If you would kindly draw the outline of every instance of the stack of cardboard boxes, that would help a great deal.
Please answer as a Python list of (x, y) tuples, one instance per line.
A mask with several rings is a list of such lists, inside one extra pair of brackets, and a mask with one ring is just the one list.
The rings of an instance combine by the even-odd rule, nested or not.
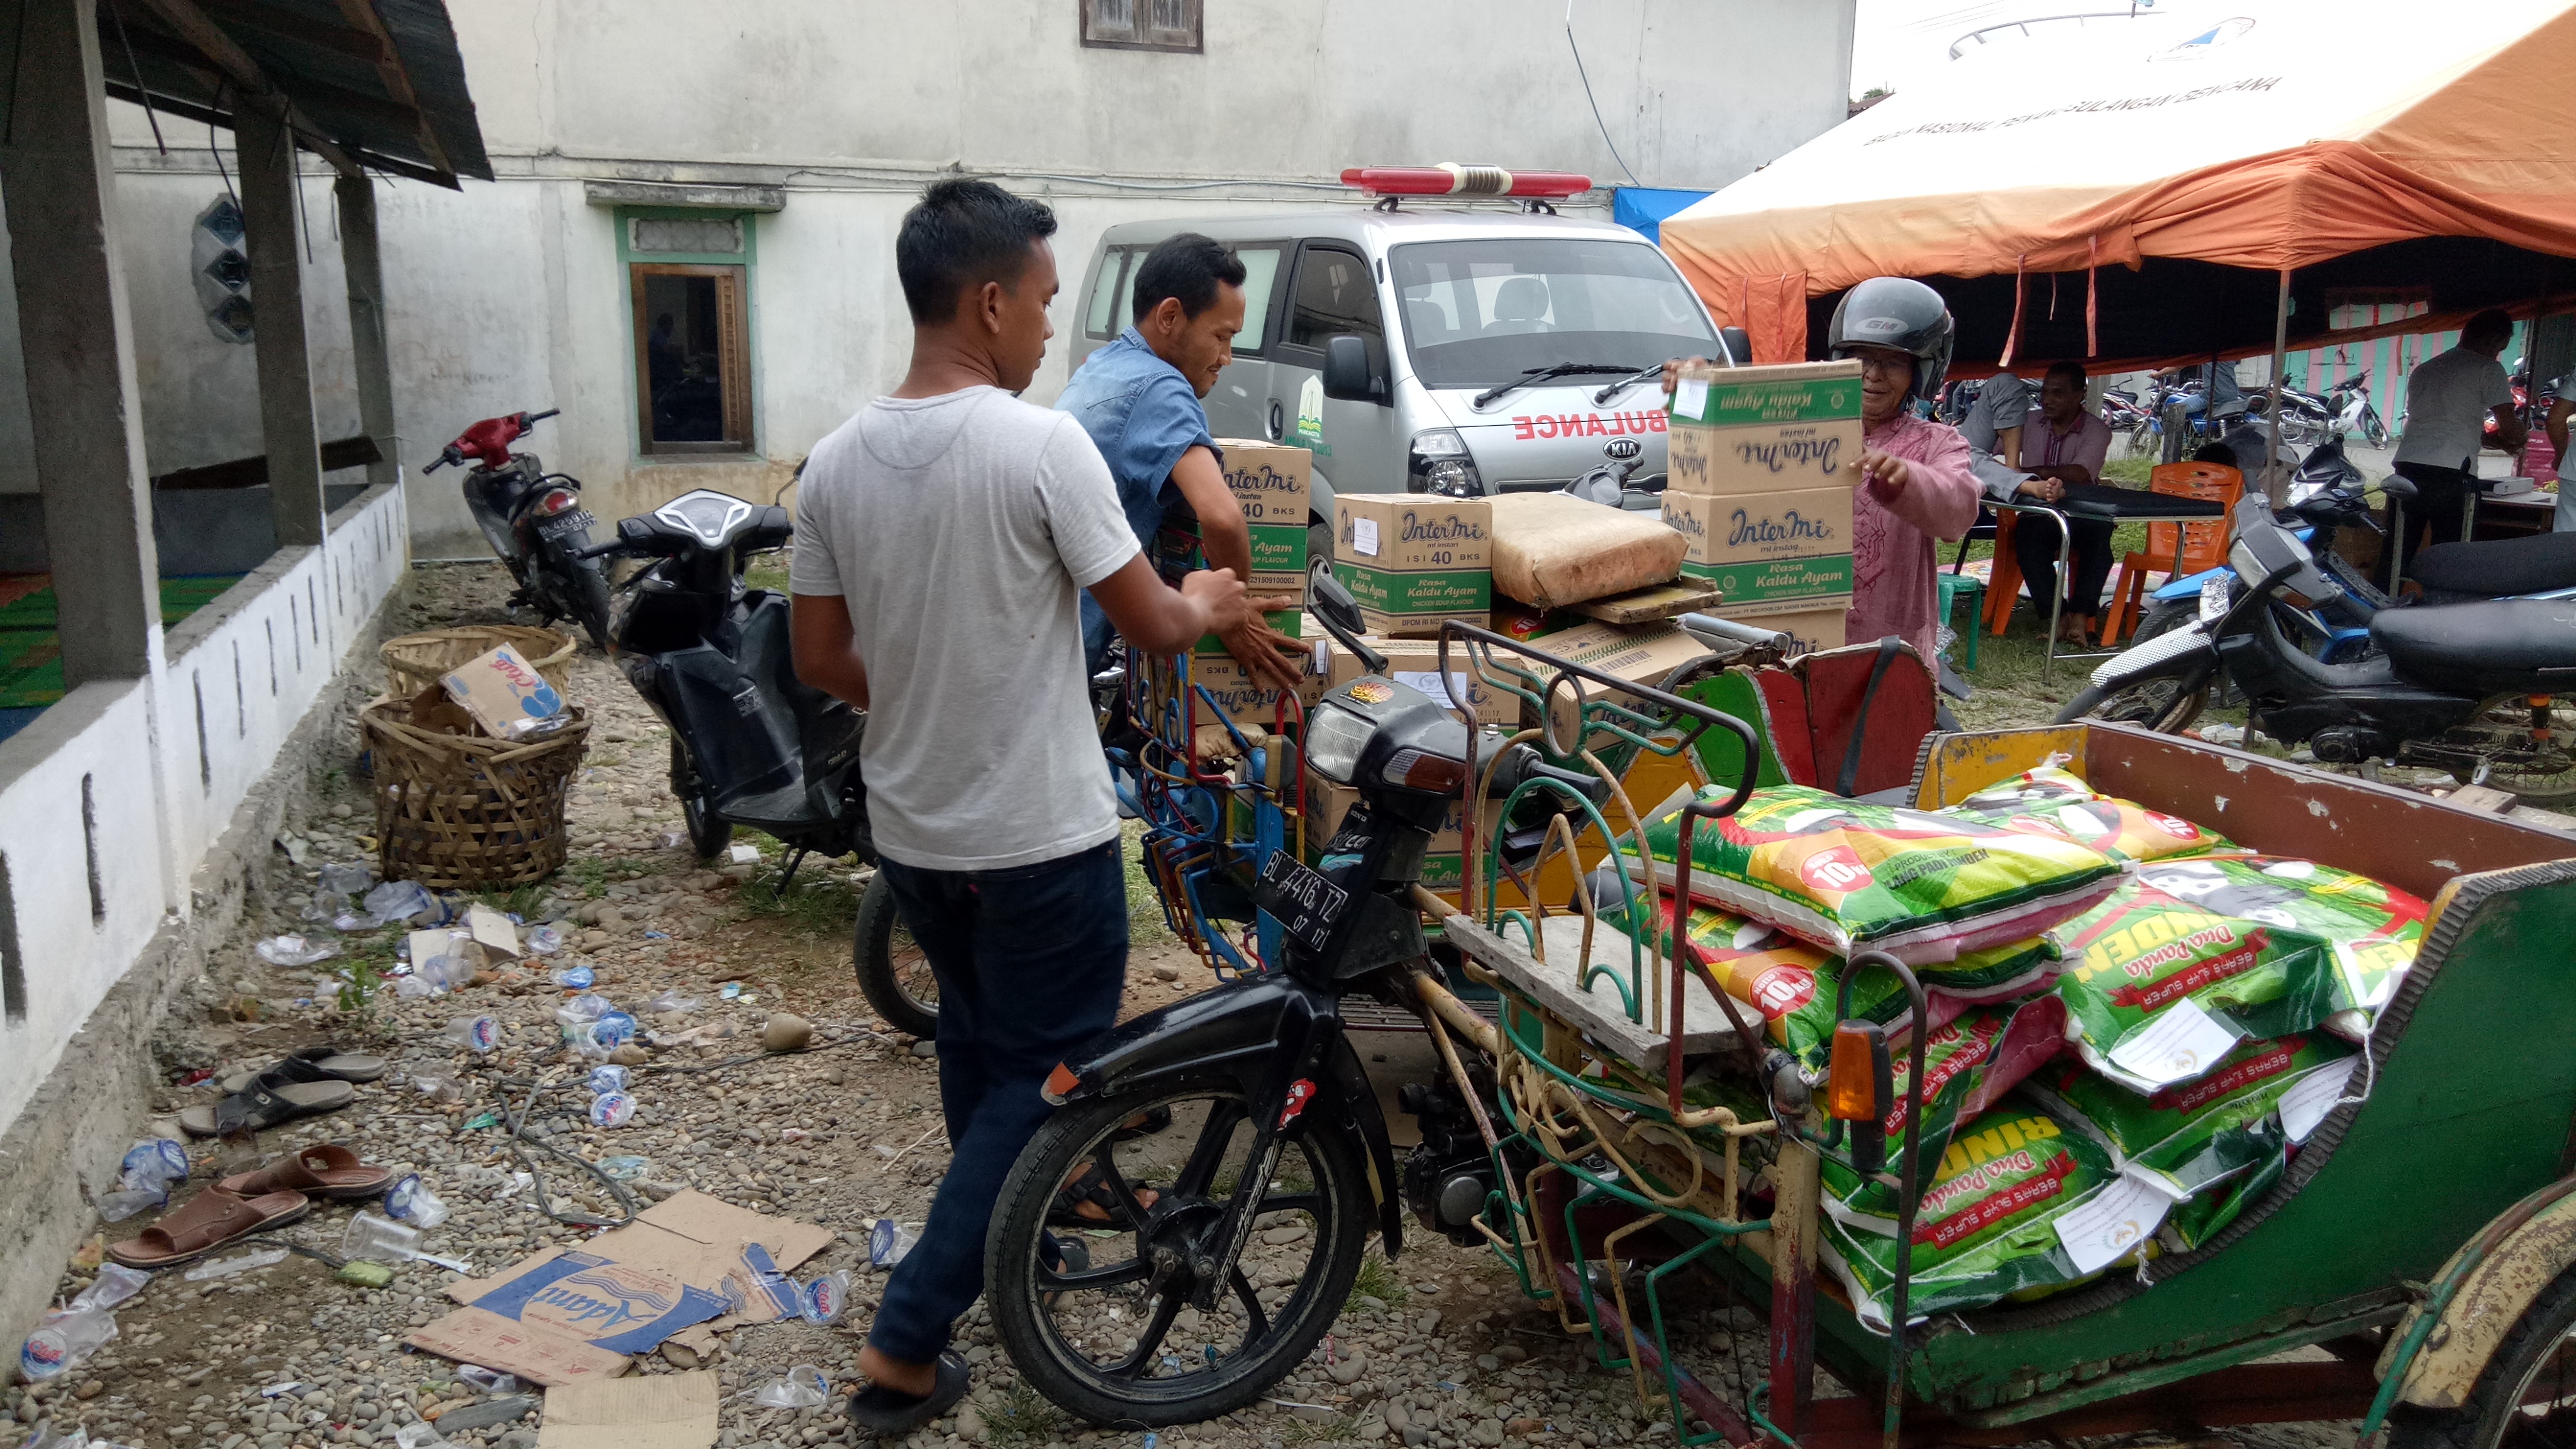
[(1685, 368), (1673, 396), (1664, 518), (1688, 540), (1683, 573), (1716, 583), (1723, 595), (1714, 613), (1790, 634), (1801, 651), (1840, 647), (1853, 587), (1853, 498), (1862, 447), (1860, 364), (1849, 361), (1745, 368)]
[[(1308, 585), (1307, 519), (1312, 497), (1312, 455), (1307, 449), (1252, 440), (1218, 440), (1226, 480), (1250, 532), (1251, 573), (1246, 592), (1288, 602), (1267, 617), (1271, 626), (1294, 638), (1314, 638), (1318, 633), (1302, 616)], [(1213, 634), (1202, 638), (1190, 653), (1191, 682), (1208, 690), (1235, 723), (1268, 726), (1278, 717), (1279, 691), (1259, 686)], [(1169, 508), (1151, 549), (1157, 566), (1169, 580), (1205, 566), (1199, 521), (1184, 504)], [(1149, 659), (1145, 672), (1149, 698), (1159, 704), (1177, 691), (1178, 681), (1167, 658)], [(1300, 695), (1309, 706), (1325, 688), (1320, 670), (1314, 670)]]
[(1334, 575), (1359, 605), (1369, 633), (1389, 637), (1432, 637), (1449, 618), (1485, 619), (1493, 602), (1490, 550), (1492, 505), (1481, 499), (1455, 499), (1433, 494), (1337, 494)]

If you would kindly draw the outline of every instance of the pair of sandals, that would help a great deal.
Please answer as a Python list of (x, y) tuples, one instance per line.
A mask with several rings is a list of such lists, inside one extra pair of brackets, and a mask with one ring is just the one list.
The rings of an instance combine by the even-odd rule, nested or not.
[(294, 1119), (340, 1110), (355, 1101), (354, 1083), (375, 1081), (385, 1076), (390, 1066), (381, 1056), (347, 1053), (334, 1046), (305, 1049), (257, 1073), (240, 1073), (220, 1083), (226, 1095), (217, 1105), (189, 1107), (180, 1114), (181, 1129), (193, 1136), (230, 1138), (254, 1133)]
[(393, 1168), (362, 1163), (351, 1149), (337, 1144), (318, 1144), (248, 1172), (225, 1177), (133, 1239), (106, 1246), (105, 1255), (124, 1266), (149, 1271), (185, 1264), (245, 1237), (299, 1220), (309, 1213), (316, 1199), (355, 1200), (382, 1194), (398, 1176)]

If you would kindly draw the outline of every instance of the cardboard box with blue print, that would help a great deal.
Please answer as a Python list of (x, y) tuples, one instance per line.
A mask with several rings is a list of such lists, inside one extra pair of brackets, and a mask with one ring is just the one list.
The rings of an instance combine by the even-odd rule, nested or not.
[(448, 696), (467, 712), (486, 733), (501, 739), (518, 739), (548, 731), (566, 716), (565, 702), (555, 689), (510, 646), (502, 645), (443, 676), (441, 683)]

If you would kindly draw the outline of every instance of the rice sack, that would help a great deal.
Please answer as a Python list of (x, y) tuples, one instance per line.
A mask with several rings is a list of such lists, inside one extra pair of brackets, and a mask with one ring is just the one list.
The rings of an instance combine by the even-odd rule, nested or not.
[[(1965, 953), (2020, 943), (2082, 911), (2111, 887), (2119, 865), (2073, 841), (2007, 831), (1963, 818), (1845, 800), (1809, 786), (1779, 786), (1755, 791), (1734, 816), (1699, 823), (1693, 836), (1692, 895), (1771, 924), (1840, 955), (1878, 948), (1911, 965), (1952, 962)], [(1645, 864), (1667, 890), (1674, 884), (1680, 821), (1677, 811), (1645, 824)], [(1722, 800), (1730, 792), (1713, 786), (1700, 792), (1702, 801)]]
[(2140, 879), (2166, 894), (2221, 914), (2314, 934), (2328, 943), (2336, 976), (2337, 999), (2326, 1028), (2355, 1041), (2364, 1037), (2416, 957), (2429, 909), (2422, 899), (2372, 878), (2306, 860), (2253, 855), (2245, 858), (2162, 862), (2141, 871)]
[[(1925, 1188), (1913, 1232), (1909, 1316), (1923, 1316), (1989, 1304), (2007, 1295), (2075, 1283), (2134, 1251), (2161, 1223), (2168, 1200), (2119, 1175), (2101, 1144), (2017, 1093), (1956, 1133)], [(1877, 1332), (1888, 1331), (1896, 1249), (1894, 1220), (1831, 1210), (1822, 1226), (1826, 1261), (1847, 1288), (1862, 1322)]]
[[(2014, 1006), (1975, 1006), (1927, 1033), (1919, 1152), (1926, 1169), (1947, 1149), (1957, 1123), (1981, 1116), (2013, 1088), (2060, 1056), (2063, 1048), (2064, 1005), (2057, 998), (2045, 996)], [(1833, 1204), (1866, 1218), (1893, 1219), (1895, 1209), (1890, 1191), (1875, 1181), (1865, 1182), (1848, 1166), (1848, 1158), (1827, 1153), (1821, 1164), (1823, 1184)], [(1914, 1071), (1910, 1033), (1892, 1034), (1893, 1102), (1881, 1124), (1887, 1136), (1888, 1162), (1895, 1164), (1909, 1133), (1907, 1097)]]
[(1937, 813), (1975, 820), (2007, 830), (2075, 840), (2117, 862), (2143, 861), (2238, 849), (2232, 842), (2187, 820), (2093, 791), (2078, 775), (2052, 763), (1995, 784)]
[[(1767, 969), (1787, 964), (1812, 972), (1824, 968), (1837, 980), (1841, 958), (1768, 924), (1725, 909), (1694, 902), (1689, 913), (1688, 937), (1721, 980), (1739, 977), (1730, 990), (1739, 1000), (1759, 1003)], [(2016, 999), (2043, 990), (2054, 981), (2060, 966), (2057, 949), (2042, 936), (1960, 954), (1954, 961), (1918, 966), (1916, 975), (1930, 997), (1950, 999), (1934, 1003), (1933, 1021), (1943, 1020), (1964, 1004)], [(1908, 1019), (1901, 988), (1886, 972), (1873, 972), (1858, 987), (1874, 999), (1891, 992), (1898, 997), (1894, 1015), (1868, 1015), (1868, 1019), (1900, 1024)], [(1608, 896), (1610, 903), (1600, 909), (1600, 919), (1638, 940), (1626, 903)], [(1664, 927), (1657, 949), (1671, 952), (1674, 904), (1669, 892), (1654, 892)], [(1832, 982), (1827, 983), (1824, 1010), (1831, 1011)]]
[(2331, 948), (2322, 936), (2216, 911), (2166, 893), (2147, 879), (2200, 862), (2179, 862), (2145, 870), (2100, 905), (2050, 933), (2067, 959), (2054, 990), (2069, 1004), (2069, 1032), (2092, 1069), (2142, 1094), (2210, 1073), (2245, 1038), (2276, 1038), (2314, 1030), (2337, 1008), (2339, 992)]
[[(1812, 1071), (1822, 1071), (1828, 1061), (1843, 962), (1840, 958), (1767, 925), (1711, 906), (1693, 905), (1688, 916), (1688, 932), (1713, 977), (1731, 997), (1761, 1018), (1767, 1036)], [(1891, 973), (1882, 970), (1867, 972), (1855, 985), (1850, 1010), (1855, 1018), (1882, 1023), (1893, 1035), (1909, 1027), (1912, 1014), (1910, 997)], [(1927, 994), (1928, 1020), (1936, 1028), (1965, 1009), (1965, 1001)], [(1600, 920), (1635, 937), (1623, 904), (1602, 910)], [(1662, 949), (1670, 950), (1671, 896), (1655, 893), (1663, 914)]]
[(2285, 1096), (2313, 1077), (2331, 1097), (2345, 1082), (2356, 1049), (2318, 1032), (2273, 1040), (2243, 1042), (2206, 1075), (2143, 1096), (2098, 1075), (2073, 1058), (2056, 1062), (2029, 1080), (2026, 1091), (2058, 1117), (2101, 1142), (2118, 1166), (2136, 1165), (2163, 1172), (2183, 1188), (2195, 1193), (2281, 1154), (2288, 1141), (2278, 1109)]

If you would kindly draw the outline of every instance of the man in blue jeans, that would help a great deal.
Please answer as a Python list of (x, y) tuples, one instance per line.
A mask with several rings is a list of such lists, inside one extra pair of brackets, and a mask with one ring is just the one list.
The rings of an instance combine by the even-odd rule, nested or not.
[(1086, 687), (1077, 598), (1088, 587), (1114, 625), (1142, 647), (1171, 652), (1242, 621), (1243, 583), (1225, 569), (1192, 573), (1175, 591), (1142, 556), (1099, 452), (1070, 416), (1018, 402), (1053, 333), (1045, 311), (1057, 288), (1050, 210), (983, 181), (936, 182), (902, 221), (895, 261), (916, 334), (908, 375), (813, 449), (801, 481), (791, 586), (795, 667), (801, 680), (871, 712), (861, 754), (874, 836), (899, 912), (940, 982), (939, 1067), (951, 1158), (920, 1241), (892, 1274), (858, 1366), (871, 1384), (850, 1402), (852, 1423), (883, 1438), (901, 1437), (951, 1410), (967, 1389), (967, 1365), (947, 1347), (953, 1323), (981, 1292), (985, 1233), (1005, 1176), (1050, 1110), (1039, 1091), (1052, 1066), (1112, 1024), (1123, 985), (1128, 930), (1114, 797), (1102, 762)]
[[(1122, 508), (1140, 545), (1150, 545), (1168, 509), (1183, 505), (1198, 519), (1206, 564), (1250, 577), (1250, 531), (1223, 475), (1221, 453), (1212, 437), (1202, 402), (1233, 355), (1231, 344), (1244, 325), (1246, 267), (1231, 251), (1205, 235), (1184, 232), (1157, 245), (1139, 263), (1133, 291), (1133, 324), (1087, 357), (1059, 397), (1055, 407), (1074, 416), (1100, 451), (1118, 485)], [(1218, 637), (1256, 680), (1272, 688), (1294, 690), (1300, 683), (1301, 653), (1297, 644), (1248, 611), (1246, 621)], [(1103, 670), (1114, 630), (1095, 600), (1086, 595), (1083, 614), (1087, 669)], [(1255, 599), (1254, 610), (1295, 608), (1293, 599)]]

